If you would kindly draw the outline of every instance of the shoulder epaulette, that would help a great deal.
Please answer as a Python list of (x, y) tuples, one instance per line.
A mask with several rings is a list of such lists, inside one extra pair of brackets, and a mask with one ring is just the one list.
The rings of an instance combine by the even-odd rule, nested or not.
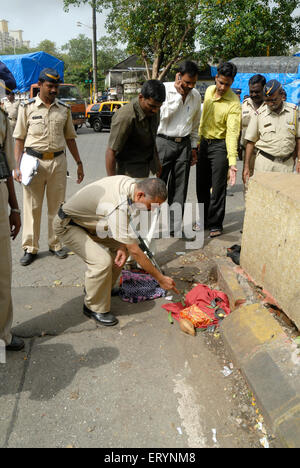
[(296, 104), (287, 102), (286, 103), (287, 106), (293, 108), (291, 109), (296, 110), (298, 107)]
[(60, 100), (56, 101), (61, 105), (70, 109), (71, 109), (71, 106)]
[(35, 102), (36, 100), (36, 98), (30, 98), (32, 99), (27, 99), (23, 101), (20, 102), (20, 105), (24, 106), (23, 107), (27, 106), (27, 105)]

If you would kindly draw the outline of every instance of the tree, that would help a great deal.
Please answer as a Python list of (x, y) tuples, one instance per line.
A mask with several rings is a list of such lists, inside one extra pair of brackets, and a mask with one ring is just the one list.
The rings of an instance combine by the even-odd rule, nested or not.
[(89, 64), (91, 61), (92, 45), (92, 41), (86, 36), (84, 34), (80, 34), (77, 38), (72, 39), (62, 46), (62, 50), (66, 52), (68, 59), (68, 64), (76, 64), (88, 62)]
[[(198, 7), (201, 0), (187, 0), (183, 3), (177, 0), (94, 0), (95, 4), (99, 12), (104, 7), (110, 9), (106, 25), (108, 32), (121, 41), (127, 43), (127, 49), (129, 53), (138, 55), (142, 58), (146, 68), (148, 78), (155, 78), (162, 79), (176, 63), (192, 54), (195, 48), (195, 29), (197, 22)], [(79, 5), (85, 3), (93, 4), (93, 0), (63, 0), (66, 10), (71, 5)]]
[(42, 51), (56, 57), (56, 58), (61, 59), (61, 55), (59, 51), (57, 50), (56, 43), (47, 39), (46, 39), (42, 41), (41, 41), (34, 50), (38, 51)]
[(217, 62), (221, 59), (226, 60), (239, 56), (287, 55), (290, 47), (299, 43), (300, 31), (299, 27), (300, 23), (299, 16), (292, 15), (299, 4), (299, 0), (279, 0), (271, 2), (267, 0), (202, 0), (199, 11), (201, 19), (197, 28), (197, 37), (201, 47), (200, 56), (203, 61), (212, 61)]

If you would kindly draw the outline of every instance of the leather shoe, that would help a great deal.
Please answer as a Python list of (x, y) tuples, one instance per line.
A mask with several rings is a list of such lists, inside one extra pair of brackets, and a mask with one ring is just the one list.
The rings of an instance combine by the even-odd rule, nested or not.
[(20, 260), (20, 264), (23, 266), (27, 266), (29, 265), (36, 259), (37, 255), (38, 254), (33, 254), (26, 251), (25, 251), (24, 255)]
[(98, 323), (105, 326), (113, 326), (119, 323), (118, 319), (115, 316), (108, 312), (109, 313), (97, 313), (93, 312), (84, 305), (83, 310), (84, 315), (95, 320)]
[(63, 249), (61, 249), (57, 251), (55, 251), (51, 249), (49, 249), (49, 253), (50, 252), (54, 255), (58, 257), (60, 259), (64, 259), (68, 257), (68, 253)]
[(13, 334), (11, 343), (8, 345), (6, 345), (6, 351), (21, 351), (23, 348), (24, 350), (25, 345), (24, 341), (20, 338), (19, 338), (14, 335)]

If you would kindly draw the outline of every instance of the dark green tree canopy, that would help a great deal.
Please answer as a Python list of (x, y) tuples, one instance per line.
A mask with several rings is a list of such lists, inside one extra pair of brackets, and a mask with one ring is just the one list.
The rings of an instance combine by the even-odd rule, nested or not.
[(299, 0), (275, 0), (271, 2), (267, 0), (202, 0), (201, 5), (201, 20), (197, 29), (197, 38), (200, 44), (202, 61), (211, 60), (217, 62), (221, 59), (226, 60), (239, 56), (245, 56), (288, 55), (289, 47), (299, 44), (300, 32), (300, 18), (292, 14), (300, 4)]

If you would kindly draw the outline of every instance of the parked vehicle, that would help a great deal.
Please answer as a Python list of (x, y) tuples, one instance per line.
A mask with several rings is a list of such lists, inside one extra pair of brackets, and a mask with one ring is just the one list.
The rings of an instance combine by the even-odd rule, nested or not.
[(100, 132), (104, 129), (110, 129), (111, 125), (111, 121), (114, 114), (117, 110), (129, 102), (130, 101), (104, 101), (106, 102), (96, 103), (89, 106), (90, 107), (87, 111), (87, 121), (92, 128), (93, 128), (95, 132)]

